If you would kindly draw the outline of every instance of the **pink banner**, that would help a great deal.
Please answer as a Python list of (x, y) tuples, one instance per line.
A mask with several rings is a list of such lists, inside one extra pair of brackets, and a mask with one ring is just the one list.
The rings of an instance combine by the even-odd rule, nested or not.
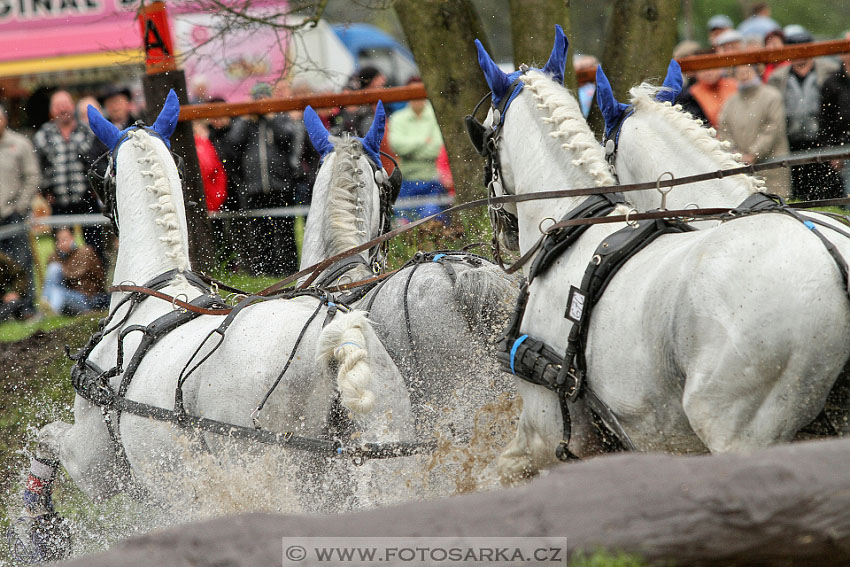
[(40, 58), (141, 48), (141, 38), (134, 24), (138, 0), (0, 0), (0, 60), (6, 61), (23, 59)]

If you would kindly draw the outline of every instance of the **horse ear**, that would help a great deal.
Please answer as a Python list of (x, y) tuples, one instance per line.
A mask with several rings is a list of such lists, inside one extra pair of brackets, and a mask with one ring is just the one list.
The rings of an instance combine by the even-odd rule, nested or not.
[(615, 99), (611, 85), (603, 71), (601, 65), (597, 66), (596, 82), (597, 86), (596, 90), (597, 98), (597, 102), (605, 121), (605, 131), (607, 137), (618, 122), (622, 114), (628, 105), (619, 102)]
[(667, 74), (662, 86), (666, 88), (656, 93), (656, 100), (660, 102), (668, 102), (672, 103), (678, 97), (682, 90), (683, 84), (683, 79), (680, 65), (675, 59), (671, 59), (670, 63), (668, 67)]
[(492, 98), (495, 104), (499, 102), (507, 92), (511, 84), (511, 81), (507, 74), (502, 71), (492, 59), (486, 51), (480, 41), (476, 39), (475, 42), (477, 48), (479, 65), (484, 73), (486, 81), (492, 92)]
[(180, 105), (177, 95), (172, 88), (167, 95), (166, 100), (160, 113), (151, 128), (162, 137), (166, 144), (170, 146), (169, 141), (176, 128), (180, 110)]
[(307, 106), (304, 112), (303, 119), (308, 136), (315, 150), (323, 157), (334, 149), (332, 144), (328, 138), (330, 134), (322, 122), (320, 118), (311, 106)]
[(99, 140), (104, 143), (109, 150), (113, 150), (120, 136), (118, 128), (103, 117), (101, 113), (90, 104), (87, 109), (87, 114), (90, 128)]
[(372, 125), (367, 133), (361, 141), (364, 149), (378, 166), (381, 166), (380, 151), (380, 146), (384, 136), (386, 116), (382, 102), (379, 100), (376, 107), (375, 116)]
[(566, 61), (566, 57), (568, 49), (568, 41), (561, 26), (556, 24), (555, 29), (555, 39), (553, 49), (549, 59), (543, 69), (543, 72), (552, 75), (554, 80), (560, 84), (563, 84)]

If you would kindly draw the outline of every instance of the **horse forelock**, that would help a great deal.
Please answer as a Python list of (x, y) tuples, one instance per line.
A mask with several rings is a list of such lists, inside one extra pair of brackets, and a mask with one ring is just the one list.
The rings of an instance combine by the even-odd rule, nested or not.
[(342, 137), (332, 137), (335, 158), (329, 186), (322, 231), (327, 254), (334, 255), (359, 245), (369, 240), (371, 231), (372, 204), (376, 188), (374, 184), (361, 182), (362, 173), (358, 163), (364, 155), (363, 148), (358, 140), (344, 133)]
[(157, 152), (157, 147), (153, 137), (142, 130), (129, 131), (127, 143), (131, 144), (143, 154), (135, 160), (146, 191), (153, 196), (153, 201), (148, 207), (156, 213), (155, 223), (163, 229), (164, 235), (160, 236), (160, 240), (168, 249), (167, 256), (178, 263), (178, 267), (188, 269), (188, 254), (184, 246), (183, 237), (180, 229), (181, 221), (177, 213), (178, 204), (174, 197), (173, 188), (161, 157)]
[(536, 104), (536, 108), (546, 115), (543, 120), (551, 125), (553, 130), (549, 135), (561, 142), (561, 148), (573, 153), (576, 157), (572, 162), (573, 166), (584, 168), (597, 186), (613, 185), (615, 181), (605, 160), (603, 150), (588, 126), (577, 102), (565, 88), (553, 81), (551, 77), (539, 71), (531, 70), (523, 78), (525, 85), (524, 90), (530, 94)]
[[(683, 110), (681, 105), (673, 105), (668, 102), (660, 102), (655, 99), (656, 94), (666, 88), (647, 83), (643, 83), (630, 89), (631, 102), (637, 114), (651, 114), (661, 120), (647, 120), (651, 124), (660, 124), (662, 120), (669, 125), (674, 132), (678, 132), (687, 142), (692, 144), (700, 151), (714, 161), (718, 169), (727, 169), (740, 167), (744, 165), (740, 158), (740, 154), (736, 154), (730, 151), (731, 143), (718, 139), (715, 128), (706, 128), (701, 121)], [(750, 175), (739, 175), (734, 178), (740, 180), (751, 194), (762, 189), (764, 184), (762, 180)]]

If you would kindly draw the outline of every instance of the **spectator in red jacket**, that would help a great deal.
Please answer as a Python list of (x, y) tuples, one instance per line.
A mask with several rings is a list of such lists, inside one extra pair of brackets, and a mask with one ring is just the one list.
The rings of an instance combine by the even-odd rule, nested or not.
[(207, 207), (207, 211), (218, 211), (227, 198), (227, 174), (215, 148), (210, 139), (206, 124), (193, 122), (194, 139), (204, 188)]

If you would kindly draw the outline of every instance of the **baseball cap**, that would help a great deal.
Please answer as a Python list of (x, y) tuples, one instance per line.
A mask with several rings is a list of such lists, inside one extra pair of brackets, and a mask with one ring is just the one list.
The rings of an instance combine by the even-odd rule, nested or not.
[(708, 30), (720, 29), (729, 28), (734, 28), (734, 24), (729, 16), (723, 14), (719, 14), (711, 17), (708, 21), (707, 26)]

